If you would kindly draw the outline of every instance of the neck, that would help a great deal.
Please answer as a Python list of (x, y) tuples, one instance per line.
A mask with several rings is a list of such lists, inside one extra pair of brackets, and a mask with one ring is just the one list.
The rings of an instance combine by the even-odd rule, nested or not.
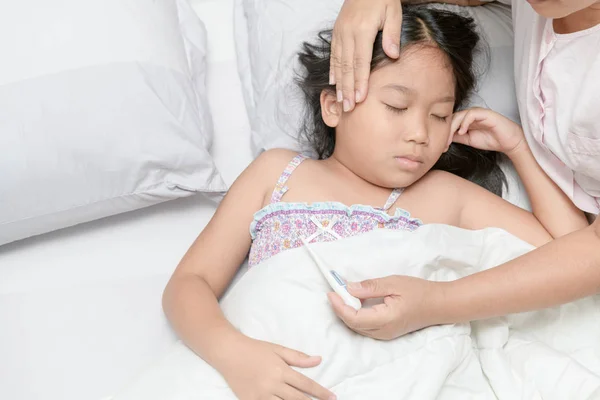
[(338, 153), (334, 150), (333, 154), (328, 158), (322, 161), (327, 165), (334, 171), (339, 174), (349, 179), (355, 179), (363, 180), (342, 162), (338, 156)]
[(343, 162), (344, 157), (339, 157), (339, 152), (338, 154), (337, 148), (330, 157), (323, 161), (337, 176), (345, 179), (354, 186), (364, 188), (365, 190), (370, 187), (379, 186), (364, 178), (358, 173), (349, 168), (344, 161)]
[(553, 24), (555, 32), (561, 34), (567, 34), (577, 32), (588, 29), (600, 24), (600, 1), (591, 6), (562, 18), (554, 20)]

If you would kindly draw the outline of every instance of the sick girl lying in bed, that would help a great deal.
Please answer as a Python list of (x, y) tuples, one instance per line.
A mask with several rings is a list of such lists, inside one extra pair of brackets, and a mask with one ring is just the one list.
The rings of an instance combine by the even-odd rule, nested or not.
[[(314, 159), (283, 149), (265, 151), (237, 179), (210, 222), (191, 247), (174, 273), (164, 293), (164, 309), (175, 330), (187, 346), (221, 373), (235, 394), (242, 399), (299, 399), (308, 394), (320, 399), (336, 398), (333, 394), (291, 367), (314, 367), (321, 362), (320, 358), (245, 336), (234, 328), (222, 314), (218, 301), (247, 255), (250, 268), (261, 268), (260, 263), (282, 252), (301, 246), (301, 238), (314, 242), (332, 241), (379, 229), (415, 231), (424, 224), (446, 224), (470, 230), (498, 227), (537, 247), (553, 238), (532, 214), (501, 199), (504, 176), (495, 161), (495, 155), (453, 143), (453, 133), (464, 125), (463, 117), (453, 124), (453, 116), (465, 102), (476, 81), (473, 59), (478, 39), (472, 20), (450, 13), (424, 8), (405, 7), (401, 34), (402, 54), (398, 60), (387, 59), (382, 49), (381, 36), (375, 43), (367, 98), (351, 112), (345, 112), (333, 86), (329, 85), (330, 32), (322, 32), (314, 44), (305, 43), (299, 57), (305, 73), (299, 83), (305, 94), (309, 111), (303, 133), (319, 158)], [(506, 150), (523, 144), (523, 136), (519, 126), (490, 111), (477, 119), (480, 126)]]

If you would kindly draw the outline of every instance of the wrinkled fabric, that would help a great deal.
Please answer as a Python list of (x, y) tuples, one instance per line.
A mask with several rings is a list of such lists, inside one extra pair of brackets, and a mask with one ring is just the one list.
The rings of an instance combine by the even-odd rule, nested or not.
[[(300, 371), (331, 390), (341, 399), (457, 399), (500, 399), (504, 400), (533, 399), (594, 399), (600, 394), (600, 295), (551, 309), (462, 324), (435, 326), (389, 341), (379, 341), (359, 335), (348, 329), (334, 314), (326, 298), (329, 287), (304, 248), (297, 248), (282, 253), (249, 270), (221, 302), (225, 315), (243, 334), (323, 357), (321, 366)], [(528, 252), (533, 247), (501, 230), (469, 231), (443, 225), (426, 225), (413, 232), (380, 230), (333, 242), (313, 244), (313, 249), (348, 280), (359, 280), (397, 274), (404, 274), (439, 281), (453, 280), (497, 265)], [(112, 400), (138, 400), (236, 399), (221, 375), (185, 346), (179, 342), (164, 358), (149, 368)]]

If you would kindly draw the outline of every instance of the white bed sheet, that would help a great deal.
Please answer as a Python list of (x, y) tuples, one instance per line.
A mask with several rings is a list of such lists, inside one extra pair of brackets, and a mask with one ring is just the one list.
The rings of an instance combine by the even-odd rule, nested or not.
[[(175, 339), (163, 316), (160, 303), (162, 289), (180, 258), (213, 214), (216, 206), (200, 195), (101, 220), (0, 247), (0, 399), (23, 400), (99, 400), (115, 392), (145, 366), (166, 351)], [(190, 1), (207, 27), (209, 44), (208, 92), (215, 128), (215, 141), (212, 153), (225, 181), (230, 184), (250, 161), (249, 128), (236, 67), (232, 25), (232, 0), (198, 0)]]

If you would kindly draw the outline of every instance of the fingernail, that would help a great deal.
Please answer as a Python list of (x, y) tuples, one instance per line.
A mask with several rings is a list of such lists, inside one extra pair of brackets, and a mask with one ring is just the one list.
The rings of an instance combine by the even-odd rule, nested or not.
[(346, 112), (350, 111), (350, 102), (346, 99), (344, 100), (343, 101), (343, 108), (344, 112)]
[(356, 289), (361, 289), (361, 287), (362, 287), (360, 282), (348, 282), (347, 285), (348, 288), (358, 290)]
[(391, 47), (391, 51), (395, 56), (399, 56), (399, 47), (398, 45), (394, 43)]
[(341, 90), (337, 90), (337, 102), (340, 103), (343, 101), (343, 94)]
[(361, 98), (361, 94), (359, 90), (356, 90), (355, 93), (355, 100), (357, 103), (361, 101), (362, 100)]
[(333, 85), (335, 84), (335, 80), (333, 72), (330, 72), (329, 77), (329, 85)]

